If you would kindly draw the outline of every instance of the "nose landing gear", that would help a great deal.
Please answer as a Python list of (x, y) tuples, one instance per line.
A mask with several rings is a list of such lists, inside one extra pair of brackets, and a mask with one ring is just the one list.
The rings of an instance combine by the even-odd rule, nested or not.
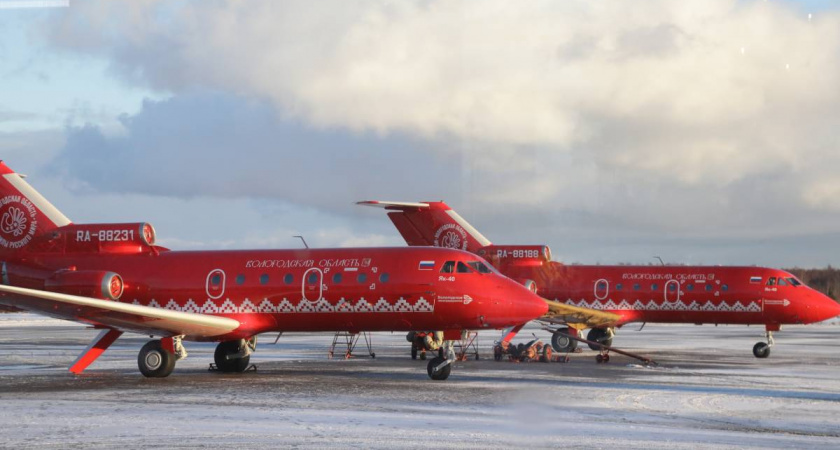
[(756, 358), (767, 358), (770, 354), (770, 349), (774, 344), (774, 340), (772, 334), (773, 330), (768, 329), (766, 332), (767, 342), (759, 342), (754, 345), (753, 349), (753, 353)]
[(450, 375), (452, 363), (456, 360), (456, 355), (454, 349), (454, 341), (450, 340), (445, 340), (442, 349), (446, 357), (438, 356), (430, 360), (427, 366), (427, 371), (428, 375), (432, 380), (439, 381), (446, 380)]

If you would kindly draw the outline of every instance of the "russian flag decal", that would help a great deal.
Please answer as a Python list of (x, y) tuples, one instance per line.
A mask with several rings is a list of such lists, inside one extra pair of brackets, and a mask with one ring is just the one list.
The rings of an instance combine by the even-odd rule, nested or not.
[(435, 261), (420, 261), (419, 265), (418, 270), (433, 270), (435, 265)]
[(760, 276), (753, 276), (750, 278), (750, 282), (753, 283), (761, 283), (762, 279), (762, 277)]

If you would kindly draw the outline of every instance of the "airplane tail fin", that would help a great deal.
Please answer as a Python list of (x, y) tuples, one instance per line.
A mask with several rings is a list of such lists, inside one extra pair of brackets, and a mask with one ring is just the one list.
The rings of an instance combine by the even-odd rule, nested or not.
[(6, 164), (0, 161), (0, 257), (7, 256), (25, 250), (34, 239), (48, 232), (71, 223), (71, 221), (25, 181), (24, 177), (10, 169)]
[(486, 238), (444, 202), (425, 202), (417, 203), (374, 201), (361, 201), (359, 205), (384, 208), (388, 211), (388, 216), (394, 224), (409, 246), (431, 246), (455, 248), (477, 253), (481, 248), (491, 245), (490, 241)]

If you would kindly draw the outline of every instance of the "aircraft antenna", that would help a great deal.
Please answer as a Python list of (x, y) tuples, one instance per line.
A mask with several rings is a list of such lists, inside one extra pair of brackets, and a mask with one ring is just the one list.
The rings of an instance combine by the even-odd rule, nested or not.
[(309, 249), (309, 247), (303, 236), (299, 235), (292, 236), (300, 239), (303, 243), (306, 249)]
[(665, 264), (661, 257), (659, 256), (654, 256), (655, 259), (658, 259), (662, 266), (665, 266)]

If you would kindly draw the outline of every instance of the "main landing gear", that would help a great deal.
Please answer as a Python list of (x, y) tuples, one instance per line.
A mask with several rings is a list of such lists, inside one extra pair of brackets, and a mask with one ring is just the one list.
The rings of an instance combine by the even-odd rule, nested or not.
[[(187, 357), (187, 352), (182, 343), (182, 336), (177, 336), (150, 341), (143, 346), (138, 355), (138, 366), (143, 376), (151, 378), (163, 378), (169, 376), (174, 369), (176, 362)], [(250, 356), (256, 348), (256, 336), (247, 340), (243, 339), (219, 343), (214, 354), (215, 365), (210, 367), (225, 373), (238, 372), (243, 372), (249, 368)]]
[(169, 376), (174, 369), (176, 361), (180, 360), (186, 357), (187, 353), (181, 342), (182, 336), (165, 338), (160, 340), (153, 340), (144, 345), (141, 349), (138, 356), (138, 368), (145, 377), (154, 378), (163, 378)]
[(578, 341), (569, 336), (578, 336), (578, 330), (573, 328), (565, 327), (564, 328), (560, 328), (552, 333), (551, 342), (551, 346), (555, 352), (562, 353), (572, 353), (577, 349)]
[(597, 343), (602, 345), (594, 345), (591, 343), (587, 344), (591, 350), (600, 350), (604, 347), (611, 347), (615, 333), (613, 328), (592, 328), (587, 335), (587, 340)]
[(250, 356), (256, 349), (257, 339), (255, 336), (247, 340), (243, 339), (231, 341), (227, 341), (219, 343), (214, 353), (215, 370), (224, 373), (239, 373), (243, 372), (249, 368)]
[(759, 342), (754, 345), (753, 349), (753, 353), (756, 358), (765, 358), (769, 357), (771, 348), (775, 343), (772, 335), (773, 331), (779, 331), (781, 327), (777, 326), (766, 325), (766, 336), (767, 342)]

